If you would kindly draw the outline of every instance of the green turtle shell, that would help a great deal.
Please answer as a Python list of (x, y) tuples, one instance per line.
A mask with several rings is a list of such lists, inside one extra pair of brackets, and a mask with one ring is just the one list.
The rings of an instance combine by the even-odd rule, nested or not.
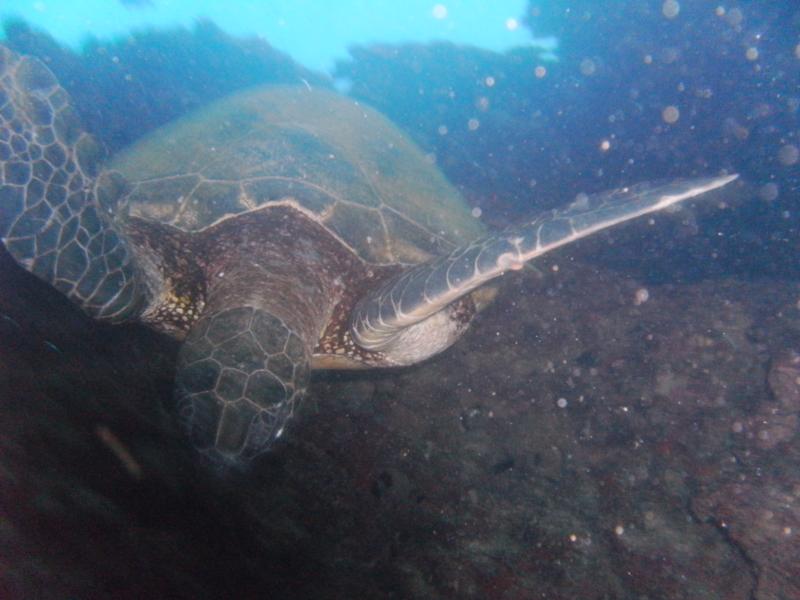
[[(485, 233), (457, 192), (414, 143), (382, 115), (367, 106), (331, 92), (300, 87), (266, 87), (239, 93), (214, 103), (148, 135), (115, 158), (110, 168), (121, 173), (131, 185), (124, 203), (125, 213), (195, 233), (222, 219), (292, 198), (367, 261), (375, 264), (418, 263)], [(111, 186), (114, 178), (104, 178), (100, 186)]]

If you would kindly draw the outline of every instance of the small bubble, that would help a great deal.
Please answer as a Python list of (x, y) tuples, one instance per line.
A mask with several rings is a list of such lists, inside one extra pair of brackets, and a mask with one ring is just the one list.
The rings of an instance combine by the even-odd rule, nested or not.
[(674, 124), (679, 120), (680, 114), (679, 109), (675, 106), (671, 105), (664, 108), (662, 112), (662, 118), (666, 123), (670, 124)]
[(536, 77), (542, 79), (540, 78), (546, 77), (545, 76), (547, 72), (545, 67), (540, 65), (534, 69), (534, 73)]
[(480, 124), (479, 120), (475, 118), (470, 118), (472, 119), (469, 119), (467, 124), (469, 131), (473, 131), (477, 130), (480, 125)]
[(779, 149), (778, 158), (782, 165), (789, 166), (796, 164), (800, 158), (800, 150), (798, 150), (797, 146), (790, 144), (786, 144)]
[(759, 56), (759, 52), (757, 48), (753, 47), (750, 47), (746, 50), (745, 55), (747, 59), (748, 60), (753, 61), (757, 60)]
[(605, 139), (603, 140), (602, 140), (599, 146), (601, 151), (605, 152), (611, 149), (611, 144), (610, 140)]
[(517, 19), (513, 18), (508, 18), (505, 22), (506, 29), (510, 31), (514, 31), (519, 28), (519, 23)]
[(668, 47), (662, 49), (660, 53), (660, 58), (663, 63), (667, 64), (671, 64), (675, 62), (679, 59), (680, 55), (678, 49), (672, 47)]
[(442, 4), (435, 4), (432, 10), (432, 14), (435, 19), (444, 19), (447, 17), (448, 11), (446, 6)]
[(472, 209), (471, 213), (474, 218), (480, 218), (482, 214), (482, 210), (481, 208), (476, 206)]
[(580, 66), (580, 70), (583, 75), (588, 76), (593, 75), (596, 71), (596, 64), (592, 59), (586, 58), (581, 61)]
[(665, 0), (662, 6), (662, 13), (666, 18), (671, 19), (675, 18), (680, 13), (680, 7), (679, 3), (675, 0)]
[(621, 525), (617, 525), (614, 530), (616, 535), (619, 536), (623, 535), (624, 533), (624, 527)]
[(558, 407), (562, 409), (566, 407), (568, 403), (567, 399), (562, 397), (558, 399), (556, 403)]
[(726, 134), (732, 135), (741, 141), (748, 139), (750, 131), (735, 119), (731, 118), (726, 118), (723, 124), (723, 129)]
[(759, 189), (758, 193), (759, 199), (769, 202), (774, 201), (779, 195), (779, 188), (777, 184), (771, 182), (764, 185)]
[(494, 77), (492, 76), (487, 76), (484, 81), (484, 82), (487, 87), (492, 87), (494, 86), (496, 82)]
[(741, 24), (744, 19), (744, 16), (741, 10), (737, 8), (732, 8), (727, 14), (727, 20), (730, 25), (735, 27)]

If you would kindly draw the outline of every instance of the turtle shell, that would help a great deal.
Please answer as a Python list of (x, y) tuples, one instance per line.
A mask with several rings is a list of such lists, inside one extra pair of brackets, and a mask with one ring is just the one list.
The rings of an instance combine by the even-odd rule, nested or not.
[[(331, 92), (300, 87), (266, 87), (239, 93), (214, 103), (148, 135), (116, 157), (110, 168), (121, 173), (130, 184), (119, 218), (131, 215), (170, 225), (188, 232), (197, 232), (225, 218), (292, 198), (366, 260), (374, 264), (418, 263), (482, 235), (484, 231), (456, 191), (417, 146), (385, 117), (363, 104)], [(115, 186), (118, 180), (112, 177), (101, 178), (100, 188)], [(100, 189), (102, 198), (119, 194), (116, 189)]]

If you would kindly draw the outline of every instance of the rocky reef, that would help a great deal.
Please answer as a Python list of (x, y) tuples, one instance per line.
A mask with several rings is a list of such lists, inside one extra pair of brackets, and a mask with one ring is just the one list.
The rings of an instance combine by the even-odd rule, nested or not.
[(20, 21), (4, 22), (5, 43), (18, 53), (36, 56), (45, 62), (74, 100), (84, 126), (113, 153), (126, 146), (146, 133), (196, 108), (237, 90), (263, 84), (329, 85), (327, 78), (304, 68), (260, 38), (236, 38), (225, 33), (210, 21), (199, 21), (191, 29), (141, 30), (116, 40), (88, 39), (78, 53), (60, 45), (48, 35)]
[[(2, 589), (11, 597), (209, 597), (279, 593), (318, 598), (369, 597), (521, 598), (534, 593), (551, 597), (780, 598), (792, 585), (792, 557), (797, 555), (800, 456), (791, 442), (767, 448), (736, 426), (785, 400), (784, 374), (795, 366), (786, 349), (800, 343), (800, 286), (723, 281), (650, 287), (643, 303), (640, 284), (560, 258), (542, 264), (542, 276), (516, 275), (464, 340), (443, 356), (411, 370), (319, 376), (284, 444), (247, 474), (220, 481), (198, 469), (167, 415), (175, 348), (140, 327), (110, 328), (91, 322), (3, 255), (0, 336), (2, 475)], [(595, 253), (604, 242), (597, 239), (583, 250)]]

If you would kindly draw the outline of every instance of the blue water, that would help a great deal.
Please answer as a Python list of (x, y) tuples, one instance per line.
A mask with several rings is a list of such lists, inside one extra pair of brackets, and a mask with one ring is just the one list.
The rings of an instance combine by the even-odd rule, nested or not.
[(490, 3), (477, 0), (455, 0), (441, 3), (425, 0), (392, 1), (346, 0), (333, 2), (325, 0), (280, 0), (265, 2), (222, 2), (215, 0), (156, 0), (121, 2), (110, 0), (84, 0), (78, 3), (68, 0), (6, 0), (0, 8), (0, 17), (17, 16), (48, 32), (57, 40), (76, 49), (89, 36), (104, 38), (123, 36), (130, 31), (151, 27), (189, 26), (198, 18), (210, 19), (232, 35), (259, 35), (307, 67), (330, 72), (335, 60), (347, 58), (347, 48), (353, 44), (445, 41), (474, 45), (497, 51), (530, 44), (529, 32), (518, 23), (525, 10), (525, 0), (498, 0)]

